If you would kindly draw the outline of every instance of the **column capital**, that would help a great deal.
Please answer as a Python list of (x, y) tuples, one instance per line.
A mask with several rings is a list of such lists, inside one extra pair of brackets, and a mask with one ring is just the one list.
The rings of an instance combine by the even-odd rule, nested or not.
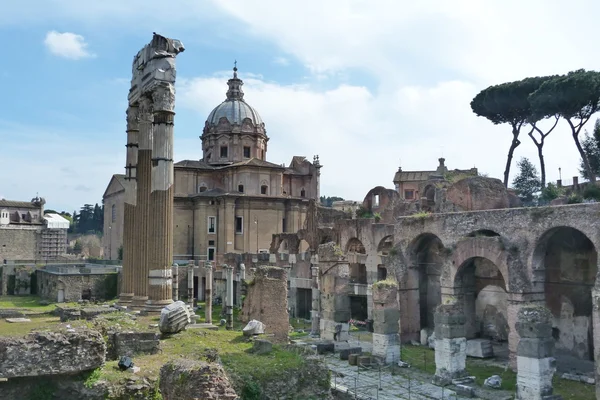
[(175, 90), (172, 84), (167, 84), (165, 85), (161, 85), (155, 88), (151, 93), (152, 98), (153, 102), (153, 112), (157, 113), (160, 112), (173, 112), (175, 105)]
[(138, 130), (139, 128), (138, 123), (139, 125), (139, 107), (136, 105), (131, 105), (127, 108), (126, 115), (127, 127), (127, 131)]
[(153, 120), (153, 104), (152, 99), (146, 96), (142, 96), (139, 100), (138, 117), (138, 121), (141, 122), (151, 123)]

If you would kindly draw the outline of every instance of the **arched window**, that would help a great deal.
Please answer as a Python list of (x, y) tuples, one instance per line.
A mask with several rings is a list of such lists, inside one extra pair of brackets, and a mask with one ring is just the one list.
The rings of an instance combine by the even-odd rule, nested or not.
[(198, 187), (198, 193), (204, 192), (207, 191), (207, 185), (205, 183), (201, 183)]
[(112, 222), (116, 222), (116, 206), (114, 203), (111, 207), (111, 218)]
[(302, 187), (300, 194), (301, 197), (305, 197), (306, 195), (305, 189), (303, 188)]

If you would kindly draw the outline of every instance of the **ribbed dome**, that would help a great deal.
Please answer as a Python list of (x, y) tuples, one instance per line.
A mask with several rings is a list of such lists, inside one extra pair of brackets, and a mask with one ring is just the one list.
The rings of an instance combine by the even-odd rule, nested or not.
[(256, 110), (249, 105), (243, 100), (244, 94), (242, 89), (243, 81), (237, 77), (237, 67), (234, 67), (233, 72), (234, 70), (233, 78), (228, 80), (228, 90), (226, 94), (227, 98), (224, 102), (217, 106), (209, 115), (206, 122), (210, 125), (217, 125), (222, 117), (226, 117), (230, 124), (236, 124), (240, 125), (244, 119), (248, 118), (256, 125), (260, 125), (264, 123)]
[(257, 111), (241, 99), (228, 99), (216, 107), (208, 116), (207, 123), (217, 125), (220, 119), (224, 117), (232, 124), (236, 124), (240, 125), (245, 118), (249, 118), (256, 125), (262, 124), (263, 122)]

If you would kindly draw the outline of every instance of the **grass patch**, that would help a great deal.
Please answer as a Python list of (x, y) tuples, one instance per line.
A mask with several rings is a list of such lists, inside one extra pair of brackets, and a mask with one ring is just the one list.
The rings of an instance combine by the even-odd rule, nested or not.
[[(22, 309), (23, 312), (29, 311), (37, 313), (52, 312), (59, 303), (52, 303), (45, 305), (40, 304), (41, 298), (38, 296), (33, 295), (21, 296), (7, 296), (0, 296), (0, 309)], [(78, 303), (60, 303), (61, 306), (74, 306)]]
[(38, 317), (30, 317), (31, 322), (13, 323), (9, 323), (4, 320), (0, 320), (0, 336), (7, 336), (12, 337), (25, 336), (33, 330), (41, 331), (52, 330), (55, 328), (60, 321), (60, 317), (40, 316)]

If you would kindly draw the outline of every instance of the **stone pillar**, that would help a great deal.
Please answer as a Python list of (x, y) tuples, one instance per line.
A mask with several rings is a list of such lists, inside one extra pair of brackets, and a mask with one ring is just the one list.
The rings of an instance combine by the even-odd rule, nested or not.
[(311, 327), (311, 336), (320, 336), (320, 299), (319, 276), (319, 267), (318, 263), (313, 263), (311, 267), (312, 283), (312, 292)]
[(172, 267), (173, 285), (172, 283), (173, 294), (172, 299), (173, 297), (173, 301), (178, 301), (178, 295), (179, 287), (178, 283), (179, 275), (178, 264), (174, 264)]
[(188, 293), (188, 302), (189, 306), (193, 309), (194, 305), (194, 260), (189, 260), (188, 263), (187, 285)]
[(384, 359), (386, 364), (396, 362), (400, 360), (399, 332), (399, 322), (400, 312), (398, 302), (398, 288), (397, 284), (387, 284), (377, 283), (372, 286), (372, 296), (373, 334), (373, 355)]
[(450, 384), (453, 379), (461, 378), (467, 376), (466, 367), (466, 348), (465, 327), (466, 319), (461, 304), (442, 304), (437, 307), (434, 315), (435, 331), (435, 355), (436, 371), (433, 382), (438, 385), (444, 386)]
[(288, 311), (290, 312), (290, 316), (295, 317), (297, 316), (297, 291), (298, 293), (295, 277), (293, 277), (292, 273), (299, 257), (295, 254), (289, 254), (288, 262), (290, 263), (286, 267), (286, 273), (289, 284), (288, 285)]
[(135, 245), (137, 252), (134, 262), (134, 296), (132, 300), (132, 307), (137, 308), (143, 308), (148, 298), (148, 279), (149, 239), (150, 199), (152, 172), (152, 143), (153, 139), (152, 124), (153, 120), (152, 107), (152, 101), (146, 97), (141, 97), (139, 104), (139, 141), (138, 148), (137, 181), (135, 216), (135, 232), (136, 236)]
[(172, 84), (164, 83), (154, 89), (152, 93), (154, 118), (153, 131), (152, 163), (154, 167), (152, 172), (151, 199), (151, 224), (150, 247), (151, 251), (149, 277), (148, 300), (146, 304), (146, 311), (159, 312), (165, 306), (172, 303), (172, 284), (171, 267), (173, 260), (173, 200), (174, 180), (173, 157), (173, 135), (175, 90)]
[(137, 166), (139, 125), (139, 110), (137, 106), (129, 106), (127, 110), (127, 135), (126, 172), (125, 179), (130, 182), (130, 187), (126, 190), (124, 208), (123, 249), (121, 292), (119, 296), (119, 304), (123, 306), (130, 306), (134, 295), (134, 261), (137, 254), (135, 246), (136, 228), (135, 217), (137, 178), (136, 170)]
[(226, 322), (227, 320), (226, 329), (229, 330), (233, 330), (233, 267), (228, 265), (224, 265), (226, 276), (226, 301), (225, 305), (226, 307)]
[(595, 375), (596, 383), (596, 399), (600, 400), (600, 291), (597, 287), (592, 292), (593, 311), (592, 312), (592, 328), (594, 344)]
[(205, 271), (206, 288), (205, 291), (205, 323), (212, 324), (212, 289), (213, 273), (213, 269), (212, 265), (210, 261), (206, 262), (204, 267)]
[(520, 338), (520, 336), (516, 328), (516, 324), (518, 320), (518, 314), (522, 307), (531, 305), (533, 304), (541, 306), (545, 306), (545, 295), (543, 291), (536, 292), (535, 290), (530, 293), (508, 293), (507, 316), (507, 321), (509, 328), (508, 344), (509, 354), (509, 364), (512, 370), (517, 371), (517, 349)]
[(520, 336), (517, 352), (517, 392), (516, 399), (523, 400), (561, 399), (561, 396), (552, 396), (552, 380), (556, 367), (556, 362), (553, 356), (554, 350), (554, 340), (552, 336), (552, 314), (546, 307), (535, 305), (523, 306), (518, 312), (516, 328)]

